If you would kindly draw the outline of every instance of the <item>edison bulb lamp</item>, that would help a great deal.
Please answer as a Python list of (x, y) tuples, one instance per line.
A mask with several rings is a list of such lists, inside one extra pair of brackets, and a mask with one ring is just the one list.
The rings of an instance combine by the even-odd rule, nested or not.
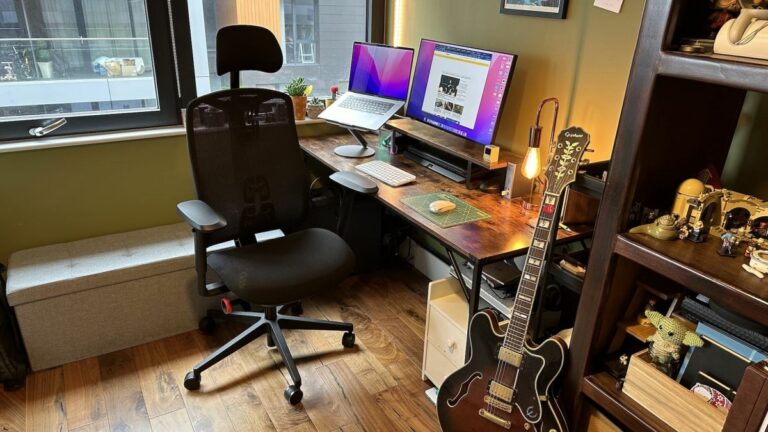
[(532, 180), (540, 174), (541, 170), (541, 166), (540, 149), (537, 147), (529, 147), (526, 154), (525, 158), (523, 162), (522, 173), (525, 178)]

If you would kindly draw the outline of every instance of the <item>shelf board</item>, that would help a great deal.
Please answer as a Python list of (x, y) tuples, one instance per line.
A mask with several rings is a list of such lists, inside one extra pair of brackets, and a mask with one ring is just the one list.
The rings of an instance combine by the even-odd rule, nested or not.
[(635, 401), (616, 388), (617, 380), (607, 372), (602, 372), (583, 378), (582, 393), (604, 410), (622, 423), (630, 430), (640, 432), (675, 432), (671, 427), (656, 417)]
[(457, 157), (489, 170), (495, 170), (504, 168), (515, 158), (512, 153), (504, 149), (500, 149), (499, 161), (491, 162), (483, 160), (484, 145), (460, 137), (434, 127), (409, 118), (399, 118), (387, 121), (387, 126), (398, 132)]
[(734, 258), (721, 257), (716, 252), (721, 240), (716, 236), (710, 236), (706, 242), (697, 244), (689, 241), (678, 240), (668, 241), (659, 240), (643, 234), (622, 234), (617, 236), (615, 248), (616, 253), (683, 285), (693, 291), (704, 295), (726, 308), (764, 325), (768, 325), (768, 283), (745, 272), (740, 266), (748, 260), (740, 254)]
[(661, 53), (658, 73), (662, 75), (711, 83), (726, 86), (768, 93), (768, 61), (743, 57), (714, 54), (692, 54), (666, 51)]

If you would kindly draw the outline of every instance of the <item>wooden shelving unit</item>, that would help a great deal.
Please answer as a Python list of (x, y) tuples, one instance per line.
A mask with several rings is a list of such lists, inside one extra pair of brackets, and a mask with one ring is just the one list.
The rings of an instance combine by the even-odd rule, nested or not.
[[(731, 311), (762, 324), (768, 324), (768, 284), (740, 270), (744, 257), (724, 258), (715, 254), (720, 238), (712, 235), (706, 243), (696, 244), (686, 241), (660, 241), (644, 235), (627, 233), (630, 210), (637, 201), (650, 208), (670, 209), (678, 185), (708, 166), (722, 172), (737, 125), (747, 90), (768, 93), (768, 62), (718, 55), (696, 55), (674, 52), (676, 33), (689, 8), (702, 4), (696, 0), (646, 0), (644, 15), (615, 143), (611, 167), (596, 226), (588, 270), (583, 286), (570, 348), (569, 364), (563, 386), (562, 398), (577, 431), (582, 424), (583, 415), (590, 405), (599, 409), (630, 431), (672, 431), (671, 427), (621, 391), (603, 365), (605, 359), (615, 354), (609, 352), (615, 331), (625, 331), (624, 318), (636, 289), (635, 281), (645, 278), (661, 279), (680, 286), (690, 294), (701, 293)], [(727, 419), (723, 430), (733, 431)]]
[(739, 266), (744, 259), (740, 257), (729, 259), (718, 256), (715, 251), (720, 243), (718, 238), (710, 236), (704, 244), (681, 241), (664, 241), (640, 234), (623, 234), (618, 236), (615, 245), (615, 253), (629, 259), (695, 291), (706, 296), (731, 310), (768, 326), (768, 286), (761, 280), (743, 271)]
[(663, 423), (636, 402), (617, 389), (617, 380), (605, 371), (583, 378), (582, 393), (614, 418), (622, 419), (625, 426), (639, 432), (676, 432), (672, 428)]

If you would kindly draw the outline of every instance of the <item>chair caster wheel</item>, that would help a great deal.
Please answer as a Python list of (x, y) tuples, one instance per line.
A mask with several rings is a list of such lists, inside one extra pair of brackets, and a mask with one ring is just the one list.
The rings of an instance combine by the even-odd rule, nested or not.
[(198, 324), (199, 330), (205, 334), (209, 334), (213, 332), (216, 327), (216, 323), (214, 319), (210, 317), (206, 316), (201, 319)]
[(196, 374), (192, 371), (185, 376), (184, 383), (184, 387), (188, 390), (195, 391), (200, 389), (200, 377), (195, 375)]
[(284, 397), (291, 405), (295, 405), (299, 403), (303, 399), (303, 394), (302, 390), (294, 385), (289, 385), (284, 392)]
[(297, 316), (301, 315), (305, 312), (301, 303), (296, 303), (292, 305), (290, 309), (292, 314)]
[(342, 345), (347, 348), (351, 348), (355, 346), (355, 334), (352, 332), (345, 332), (342, 338)]

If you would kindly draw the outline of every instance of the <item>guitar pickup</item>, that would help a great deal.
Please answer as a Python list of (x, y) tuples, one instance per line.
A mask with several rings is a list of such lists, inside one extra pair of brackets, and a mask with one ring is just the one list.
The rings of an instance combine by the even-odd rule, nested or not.
[(485, 410), (486, 409), (479, 409), (479, 415), (485, 419), (490, 421), (506, 429), (511, 429), (511, 421), (502, 418)]
[(486, 395), (483, 399), (485, 403), (489, 405), (494, 408), (499, 409), (507, 413), (512, 413), (512, 405), (498, 400), (490, 396)]
[(505, 347), (501, 347), (498, 355), (500, 360), (515, 367), (519, 368), (522, 362), (522, 354), (514, 352), (510, 349)]
[(491, 381), (488, 393), (493, 397), (499, 400), (507, 403), (511, 403), (513, 399), (514, 394), (514, 390), (510, 387), (506, 386), (495, 381)]

